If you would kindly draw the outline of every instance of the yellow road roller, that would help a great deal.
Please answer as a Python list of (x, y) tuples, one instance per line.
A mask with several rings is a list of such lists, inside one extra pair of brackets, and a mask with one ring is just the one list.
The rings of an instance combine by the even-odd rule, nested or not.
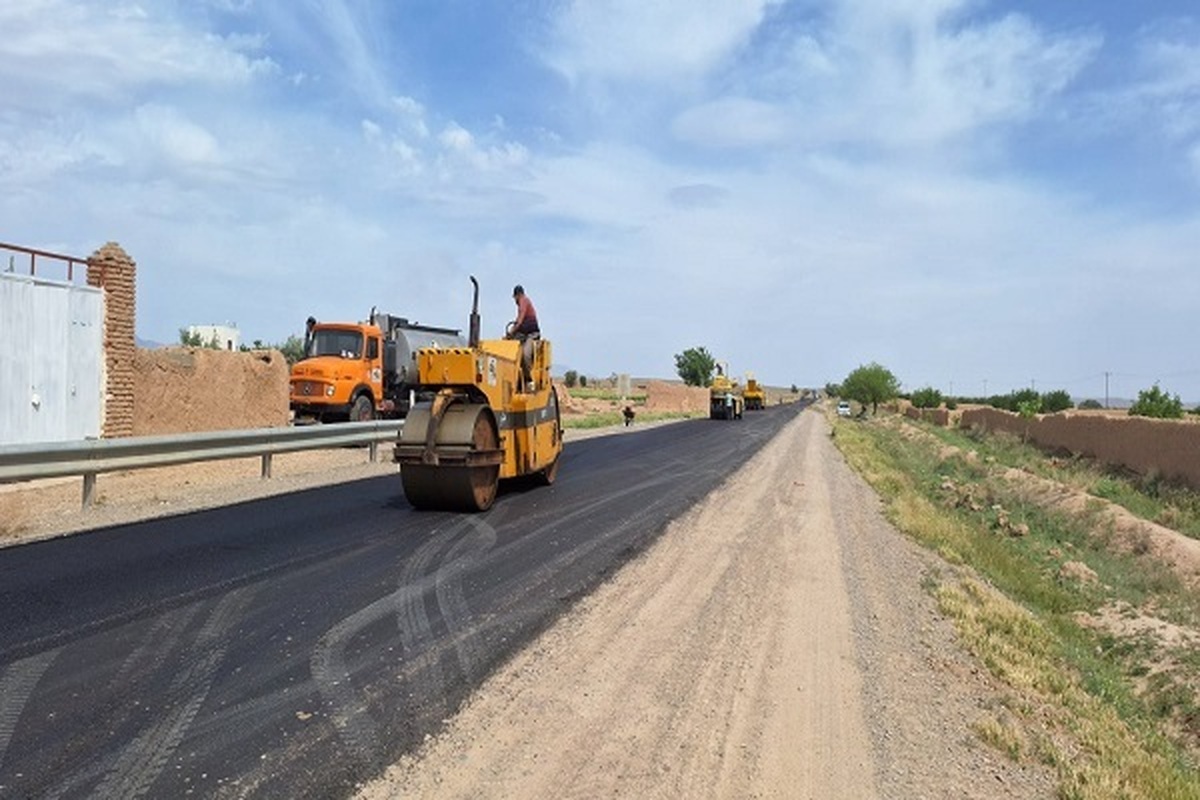
[(429, 347), (416, 350), (417, 380), (416, 399), (407, 416), (394, 453), (407, 499), (415, 508), (481, 512), (492, 506), (501, 479), (525, 478), (548, 486), (554, 481), (563, 447), (558, 396), (550, 380), (551, 343), (536, 337), (480, 341), (479, 284), (472, 276), (474, 291), (467, 347)]

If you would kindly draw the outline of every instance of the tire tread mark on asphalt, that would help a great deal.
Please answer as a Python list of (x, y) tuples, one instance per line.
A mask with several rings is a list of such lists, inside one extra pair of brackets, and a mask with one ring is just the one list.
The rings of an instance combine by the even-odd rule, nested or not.
[[(321, 638), (310, 660), (310, 669), (319, 690), (331, 708), (330, 716), (341, 739), (355, 757), (367, 764), (374, 764), (380, 751), (379, 726), (371, 716), (364, 696), (353, 687), (344, 650), (352, 638), (368, 627), (391, 615), (396, 615), (405, 666), (402, 674), (409, 680), (411, 696), (445, 703), (445, 681), (426, 603), (426, 596), (432, 588), (437, 593), (437, 581), (444, 577), (451, 583), (460, 578), (462, 571), (458, 566), (443, 572), (461, 557), (473, 561), (495, 543), (495, 532), (488, 525), (480, 536), (460, 539), (461, 532), (469, 525), (485, 525), (469, 516), (440, 533), (436, 532), (405, 561), (396, 590), (343, 619)], [(442, 607), (439, 595), (439, 607), (448, 625), (453, 626), (461, 621), (466, 602), (457, 603), (450, 597), (448, 611)], [(434, 567), (437, 555), (450, 542), (454, 542), (438, 567)]]
[(433, 557), (444, 544), (458, 535), (467, 526), (460, 520), (443, 534), (436, 537), (407, 562), (401, 575), (396, 608), (400, 638), (407, 663), (405, 672), (409, 675), (410, 691), (413, 695), (436, 701), (445, 709), (444, 690), (446, 683), (436, 648), (432, 646), (436, 642), (426, 605), (426, 594), (435, 578), (436, 569), (431, 567)]
[[(346, 549), (345, 544), (306, 552), (300, 556), (275, 562), (268, 566), (256, 569), (167, 598), (159, 607), (179, 607), (211, 598), (215, 594), (224, 595), (252, 584), (260, 582), (274, 574), (290, 570), (299, 565), (317, 564)], [(40, 650), (80, 640), (90, 634), (110, 629), (145, 616), (148, 610), (140, 607), (135, 609), (121, 611), (68, 628), (22, 642), (0, 651), (0, 659), (12, 654)]]
[(10, 665), (0, 677), (0, 767), (2, 767), (4, 757), (21, 716), (29, 699), (40, 680), (60, 652), (59, 648), (25, 658)]
[[(339, 736), (354, 757), (369, 765), (374, 763), (379, 739), (378, 726), (371, 717), (365, 700), (353, 687), (349, 668), (345, 656), (345, 648), (353, 637), (371, 625), (403, 611), (409, 603), (407, 596), (414, 593), (421, 598), (425, 587), (413, 585), (419, 582), (425, 567), (445, 541), (445, 536), (435, 535), (411, 556), (402, 574), (400, 588), (378, 599), (348, 616), (328, 630), (318, 642), (310, 659), (310, 670), (321, 694), (330, 708), (330, 717)], [(408, 628), (401, 622), (401, 639), (406, 648), (410, 645), (406, 639)], [(418, 617), (413, 624), (418, 630), (422, 621)], [(424, 627), (428, 630), (428, 619), (424, 617)]]
[(186, 658), (167, 692), (169, 710), (152, 725), (127, 745), (93, 795), (102, 798), (135, 798), (144, 795), (161, 773), (167, 761), (177, 748), (188, 728), (207, 696), (225, 652), (226, 633), (252, 599), (254, 592), (245, 587), (228, 594), (218, 602), (199, 633), (193, 650)]
[[(141, 641), (124, 660), (109, 683), (109, 695), (122, 695), (132, 676), (152, 674), (158, 671), (200, 609), (203, 603), (194, 603), (188, 606), (168, 612), (158, 619), (148, 628)], [(55, 800), (69, 793), (76, 787), (108, 772), (120, 752), (108, 752), (72, 773), (47, 793), (46, 800)], [(127, 722), (131, 713), (126, 703), (126, 711), (105, 724), (114, 731)]]
[(455, 542), (436, 573), (435, 588), (439, 607), (450, 637), (454, 643), (463, 678), (470, 684), (477, 677), (476, 668), (483, 660), (474, 631), (462, 630), (471, 614), (462, 588), (462, 578), (467, 571), (478, 563), (486, 553), (493, 548), (497, 540), (497, 533), (493, 527), (471, 515), (467, 520), (475, 529), (474, 533)]

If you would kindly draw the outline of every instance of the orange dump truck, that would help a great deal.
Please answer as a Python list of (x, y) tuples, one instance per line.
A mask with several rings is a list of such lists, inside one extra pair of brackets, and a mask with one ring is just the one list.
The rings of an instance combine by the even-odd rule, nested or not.
[(401, 417), (407, 414), (418, 379), (414, 353), (421, 348), (450, 348), (467, 346), (459, 330), (420, 325), (403, 318), (372, 311), (368, 322), (316, 322), (306, 334), (304, 358), (292, 367), (290, 378), (290, 406), (299, 425), (309, 422), (365, 421), (381, 417)]

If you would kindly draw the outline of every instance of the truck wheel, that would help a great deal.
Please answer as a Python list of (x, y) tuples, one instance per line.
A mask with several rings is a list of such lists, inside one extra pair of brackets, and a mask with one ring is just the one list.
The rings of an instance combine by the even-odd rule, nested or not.
[(355, 400), (350, 411), (349, 418), (351, 422), (373, 421), (375, 417), (374, 407), (370, 399), (367, 395), (359, 395)]

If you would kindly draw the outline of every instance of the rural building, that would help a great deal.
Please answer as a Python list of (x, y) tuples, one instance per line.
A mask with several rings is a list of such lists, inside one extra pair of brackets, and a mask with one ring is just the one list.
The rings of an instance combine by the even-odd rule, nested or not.
[(218, 349), (233, 351), (239, 350), (241, 345), (240, 332), (235, 324), (217, 325), (197, 325), (189, 326), (188, 331), (189, 336), (198, 337), (203, 346), (208, 346), (215, 341), (219, 345)]

